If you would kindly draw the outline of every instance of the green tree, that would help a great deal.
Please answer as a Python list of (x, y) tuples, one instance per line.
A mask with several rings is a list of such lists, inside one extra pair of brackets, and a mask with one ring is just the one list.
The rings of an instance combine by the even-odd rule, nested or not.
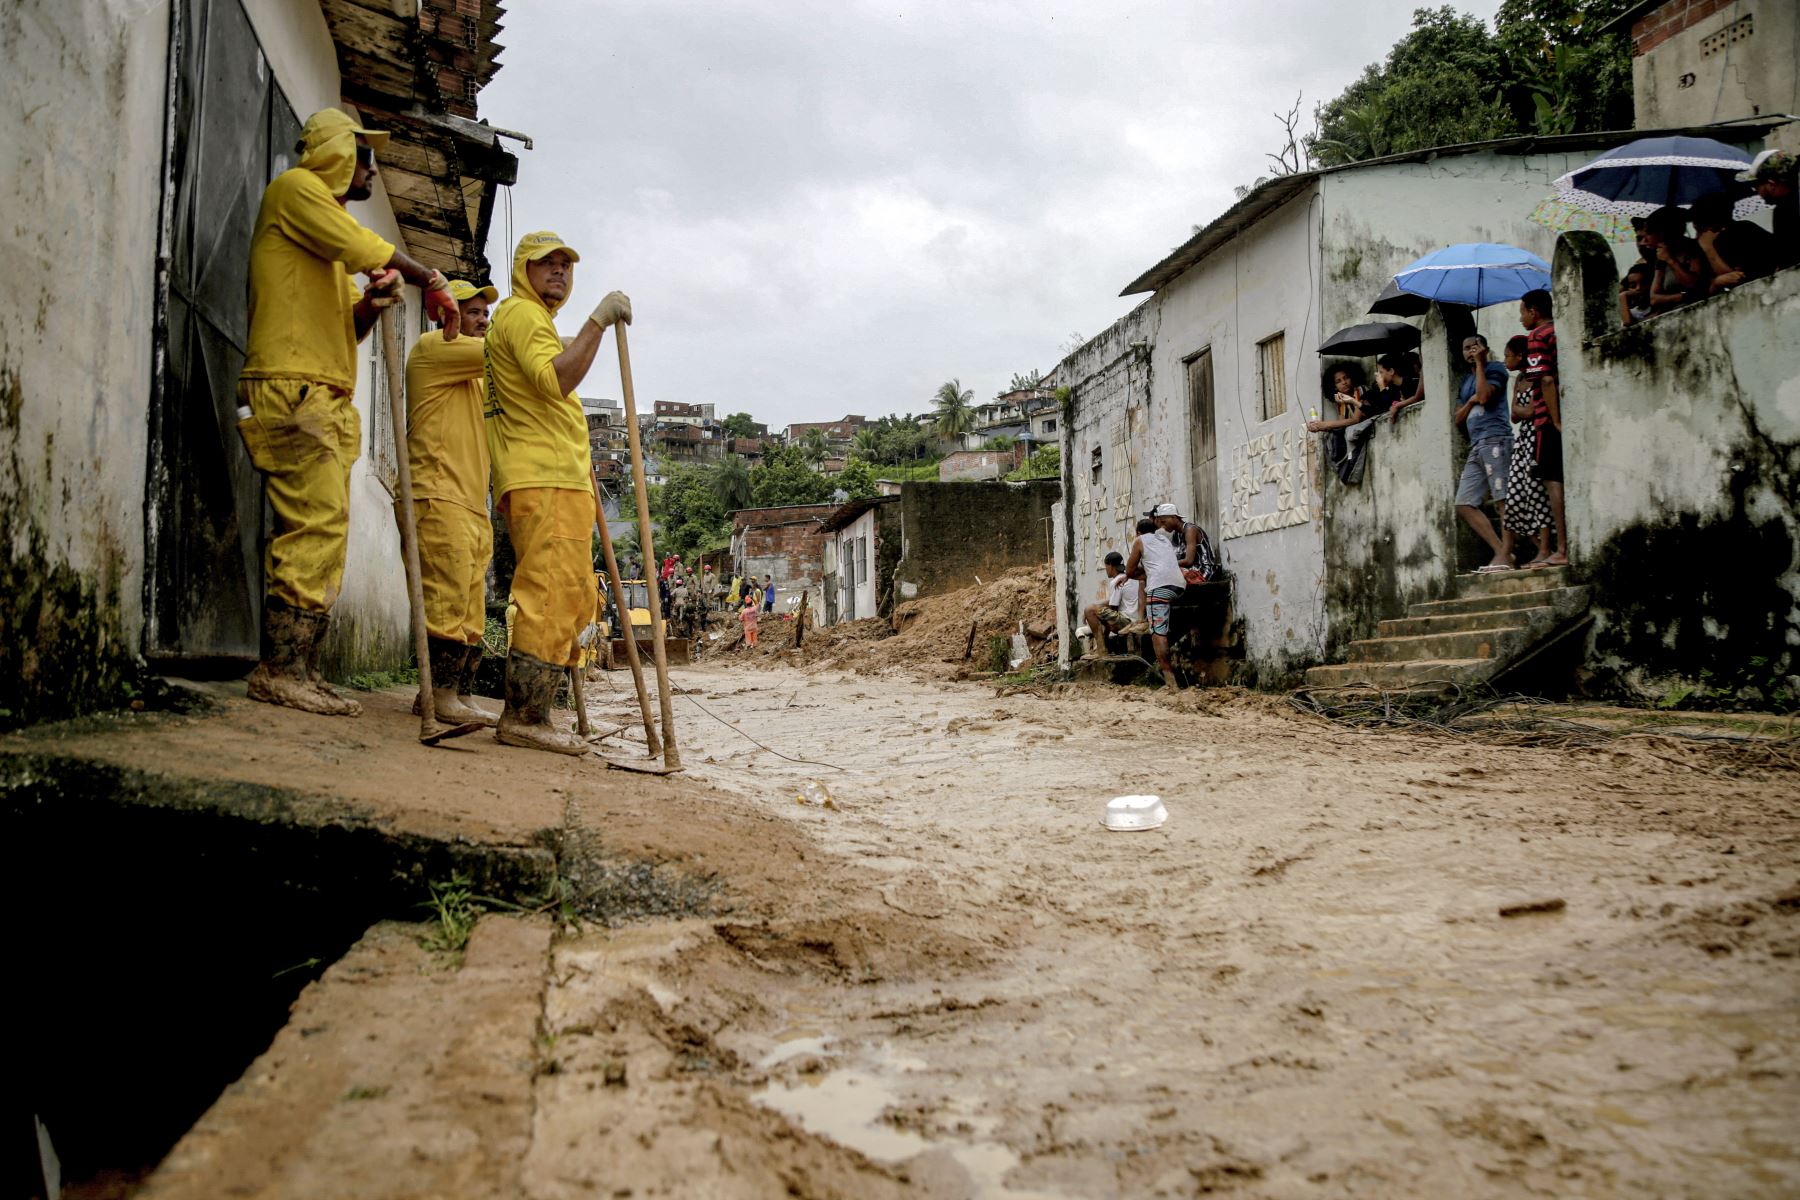
[(879, 494), (876, 484), (875, 472), (870, 464), (854, 454), (846, 463), (844, 469), (835, 478), (836, 487), (843, 490), (850, 500), (872, 499)]
[(1503, 0), (1495, 19), (1497, 42), (1508, 61), (1510, 76), (1509, 100), (1522, 126), (1545, 134), (1631, 128), (1634, 118), (1629, 37), (1623, 33), (1599, 34), (1600, 27), (1629, 7), (1629, 0)]
[(728, 534), (730, 526), (715, 489), (712, 469), (684, 465), (675, 468), (662, 485), (651, 490), (651, 513), (657, 529), (656, 544), (659, 555), (680, 554), (686, 561), (696, 552)]
[(857, 431), (853, 440), (852, 452), (866, 460), (873, 460), (878, 449), (880, 434), (879, 423), (875, 426), (865, 426)]
[(946, 438), (958, 437), (969, 429), (973, 420), (973, 390), (963, 390), (959, 379), (953, 379), (940, 386), (932, 400), (937, 413), (935, 429), (939, 435)]
[(823, 462), (830, 454), (830, 447), (823, 429), (814, 427), (806, 430), (799, 443), (799, 447), (808, 461), (815, 465)]
[(1384, 64), (1370, 65), (1344, 92), (1315, 109), (1318, 131), (1304, 140), (1308, 156), (1321, 165), (1337, 165), (1379, 155), (1507, 136), (1521, 129), (1503, 94), (1511, 76), (1503, 49), (1478, 18), (1445, 7), (1414, 10), (1412, 29), (1392, 47)]
[(1041, 384), (1041, 373), (1036, 368), (1027, 372), (1014, 374), (1009, 383), (1007, 392), (1036, 389)]
[(799, 447), (790, 445), (766, 455), (764, 463), (750, 471), (753, 493), (752, 502), (755, 507), (778, 507), (790, 505), (824, 503), (837, 488), (835, 482), (815, 470)]
[(746, 412), (732, 413), (723, 419), (722, 427), (727, 437), (748, 437), (755, 436), (755, 427), (756, 423), (752, 415)]
[(712, 473), (711, 482), (714, 493), (724, 511), (728, 512), (750, 506), (752, 496), (751, 472), (745, 459), (737, 455), (728, 455)]

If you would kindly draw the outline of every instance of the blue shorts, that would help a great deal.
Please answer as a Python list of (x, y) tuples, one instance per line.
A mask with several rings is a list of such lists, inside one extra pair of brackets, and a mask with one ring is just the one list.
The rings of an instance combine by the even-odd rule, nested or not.
[(1146, 614), (1150, 632), (1154, 635), (1166, 637), (1170, 636), (1171, 626), (1171, 602), (1182, 594), (1183, 588), (1166, 586), (1149, 591), (1146, 600)]
[(1496, 503), (1504, 504), (1508, 498), (1507, 483), (1512, 446), (1510, 438), (1489, 438), (1472, 446), (1461, 473), (1455, 499), (1456, 506), (1480, 507), (1490, 494)]

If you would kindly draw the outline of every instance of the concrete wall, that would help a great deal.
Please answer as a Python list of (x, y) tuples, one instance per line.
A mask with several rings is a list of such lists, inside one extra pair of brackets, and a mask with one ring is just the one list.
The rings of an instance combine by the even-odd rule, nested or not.
[(1589, 580), (1596, 620), (1591, 657), (1596, 689), (1658, 699), (1699, 686), (1732, 694), (1740, 701), (1787, 710), (1800, 697), (1800, 471), (1800, 268), (1752, 282), (1719, 297), (1621, 329), (1617, 319), (1615, 267), (1606, 246), (1591, 234), (1564, 235), (1555, 257), (1555, 287), (1565, 418), (1566, 488), (1572, 559)]
[(1040, 480), (1027, 482), (905, 483), (898, 505), (882, 506), (899, 509), (900, 547), (894, 570), (896, 600), (909, 600), (961, 588), (1019, 567), (1046, 563), (1050, 558), (1052, 506), (1062, 489), (1058, 480)]
[(1019, 467), (1024, 457), (1024, 448), (1020, 446), (1006, 451), (963, 450), (948, 455), (939, 462), (939, 479), (943, 482), (995, 480)]
[(1646, 13), (1632, 28), (1635, 124), (1640, 128), (1682, 127), (1754, 116), (1800, 112), (1800, 7), (1791, 0), (1673, 0)]
[[(848, 525), (831, 536), (835, 540), (839, 591), (838, 620), (843, 621), (861, 619), (876, 615), (882, 579), (874, 564), (878, 550), (877, 517), (885, 506), (868, 509)], [(848, 584), (851, 579), (858, 580), (854, 585)]]
[(147, 428), (169, 12), (166, 3), (71, 3), (66, 0), (9, 0), (0, 10), (0, 163), (0, 192), (7, 215), (0, 237), (0, 274), (8, 293), (0, 314), (0, 530), (6, 558), (0, 588), (0, 723), (61, 715), (115, 698), (121, 680), (132, 674), (142, 632), (143, 524)]

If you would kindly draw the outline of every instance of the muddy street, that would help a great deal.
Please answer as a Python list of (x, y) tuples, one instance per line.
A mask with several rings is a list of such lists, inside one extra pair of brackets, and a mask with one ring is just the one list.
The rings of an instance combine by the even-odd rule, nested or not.
[[(627, 993), (708, 1044), (654, 1058), (680, 1079), (681, 1053), (712, 1055), (701, 1075), (727, 1074), (738, 1120), (773, 1111), (815, 1137), (791, 1143), (813, 1155), (823, 1137), (871, 1164), (846, 1195), (892, 1183), (929, 1195), (1785, 1195), (1800, 1187), (1795, 1049), (1800, 1029), (1798, 795), (1791, 776), (1694, 765), (1637, 738), (1599, 750), (1539, 750), (1394, 734), (1356, 734), (1291, 713), (1278, 698), (1194, 692), (1167, 703), (1110, 688), (1047, 698), (900, 677), (735, 667), (731, 661), (678, 674), (697, 702), (680, 706), (689, 776), (799, 833), (793, 853), (838, 864), (830, 889), (761, 897), (775, 917), (765, 926), (688, 925), (586, 933), (557, 945), (546, 1016), (577, 1078), (605, 1050), (607, 1010)], [(610, 1163), (628, 1162), (639, 1194), (672, 1194), (731, 1173), (730, 1155), (691, 1157), (718, 1119), (675, 1086), (651, 1084), (668, 1122), (559, 1146), (542, 1123), (529, 1176), (543, 1195), (576, 1195)], [(1160, 793), (1172, 814), (1155, 832), (1107, 833), (1098, 821), (1109, 796)], [(540, 1082), (539, 1113), (590, 1112), (561, 1074)], [(796, 801), (809, 779), (830, 789), (828, 807)], [(829, 765), (782, 762), (723, 723), (780, 752)], [(624, 696), (589, 701), (628, 720)]]

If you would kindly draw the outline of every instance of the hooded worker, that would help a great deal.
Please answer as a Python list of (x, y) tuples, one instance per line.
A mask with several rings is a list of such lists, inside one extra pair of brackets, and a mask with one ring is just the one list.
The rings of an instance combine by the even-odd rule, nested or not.
[(484, 341), (487, 364), (486, 416), (496, 509), (504, 514), (517, 562), (511, 591), (518, 607), (506, 668), (505, 705), (496, 734), (503, 743), (572, 754), (588, 752), (586, 740), (551, 724), (552, 703), (567, 668), (578, 663), (577, 639), (593, 614), (596, 588), (590, 546), (596, 515), (587, 424), (575, 390), (591, 366), (605, 329), (618, 322), (631, 323), (631, 304), (623, 292), (609, 292), (565, 348), (552, 319), (570, 296), (578, 253), (552, 231), (525, 234), (514, 251), (510, 296), (499, 306)]
[[(319, 653), (342, 582), (347, 535), (349, 471), (361, 448), (360, 418), (353, 404), (356, 344), (372, 329), (380, 308), (396, 301), (402, 279), (425, 289), (427, 310), (454, 324), (456, 308), (442, 278), (361, 225), (344, 206), (372, 195), (376, 153), (389, 135), (360, 127), (343, 112), (328, 108), (309, 117), (296, 148), (300, 161), (268, 184), (254, 225), (250, 250), (247, 358), (238, 382), (238, 428), (254, 465), (264, 476), (275, 529), (266, 551), (261, 660), (247, 681), (250, 698), (322, 714), (356, 716), (361, 706), (326, 687), (318, 668)], [(353, 281), (356, 272), (371, 277), (366, 290)]]
[(492, 530), (488, 509), (489, 454), (483, 414), (485, 405), (485, 360), (482, 345), (498, 290), (452, 279), (448, 291), (458, 305), (459, 338), (451, 328), (425, 333), (415, 344), (406, 362), (407, 439), (436, 715), (452, 723), (495, 722), (495, 714), (475, 705), (471, 695), (485, 631), (485, 578), (492, 551)]

